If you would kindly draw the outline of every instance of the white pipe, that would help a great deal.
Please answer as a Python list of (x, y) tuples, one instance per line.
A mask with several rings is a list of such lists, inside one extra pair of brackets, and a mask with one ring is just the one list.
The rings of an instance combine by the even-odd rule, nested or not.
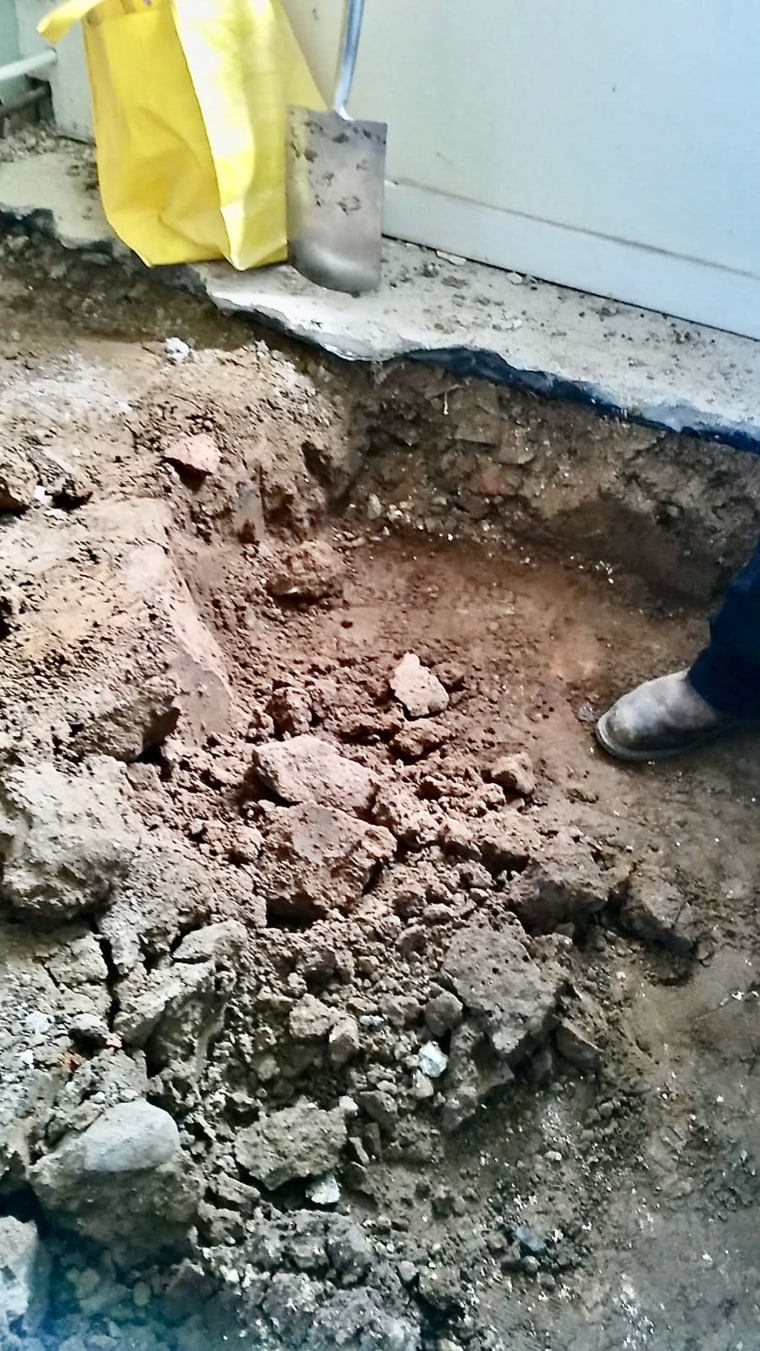
[(0, 84), (25, 76), (37, 75), (49, 70), (54, 66), (57, 60), (57, 52), (50, 50), (0, 66)]

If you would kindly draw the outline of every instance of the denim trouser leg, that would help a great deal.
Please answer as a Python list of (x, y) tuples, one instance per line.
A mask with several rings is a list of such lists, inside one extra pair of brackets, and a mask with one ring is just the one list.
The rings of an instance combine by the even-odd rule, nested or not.
[(712, 620), (710, 645), (699, 655), (688, 678), (698, 693), (720, 712), (739, 717), (760, 718), (760, 540), (747, 566), (731, 584), (717, 613)]

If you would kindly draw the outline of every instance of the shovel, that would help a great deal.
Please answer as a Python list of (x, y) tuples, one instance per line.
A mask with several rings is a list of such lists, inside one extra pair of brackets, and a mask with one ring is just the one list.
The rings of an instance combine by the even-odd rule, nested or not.
[(380, 280), (383, 195), (387, 124), (349, 118), (346, 108), (354, 77), (365, 0), (347, 0), (336, 86), (330, 112), (291, 106), (288, 118), (287, 215), (290, 261), (304, 276), (326, 288), (356, 294), (376, 289)]

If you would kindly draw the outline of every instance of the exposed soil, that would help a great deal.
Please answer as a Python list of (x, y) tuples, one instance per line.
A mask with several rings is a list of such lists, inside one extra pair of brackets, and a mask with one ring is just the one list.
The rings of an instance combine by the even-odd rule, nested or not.
[[(704, 636), (704, 603), (757, 529), (760, 469), (756, 460), (415, 366), (363, 373), (261, 338), (186, 299), (111, 268), (95, 270), (11, 238), (5, 245), (0, 312), (0, 1347), (71, 1351), (219, 1348), (233, 1338), (262, 1347), (598, 1351), (746, 1351), (760, 1344), (757, 1241), (760, 1143), (757, 740), (733, 741), (677, 766), (626, 770), (605, 761), (593, 743), (593, 718), (623, 687), (687, 661)], [(702, 599), (699, 612), (675, 608), (685, 592)]]

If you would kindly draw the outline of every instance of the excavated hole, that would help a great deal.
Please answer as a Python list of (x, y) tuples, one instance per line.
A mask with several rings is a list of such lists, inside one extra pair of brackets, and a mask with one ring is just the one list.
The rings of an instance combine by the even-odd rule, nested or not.
[[(702, 638), (702, 612), (681, 607), (685, 595), (706, 603), (757, 528), (760, 478), (753, 458), (608, 420), (595, 412), (403, 363), (377, 373), (342, 366), (283, 342), (279, 347), (126, 270), (90, 271), (37, 245), (6, 258), (5, 337), (0, 345), (0, 426), (40, 493), (0, 522), (3, 752), (0, 1059), (0, 1186), (31, 1187), (45, 1213), (44, 1250), (54, 1260), (47, 1313), (12, 1329), (30, 1348), (219, 1347), (234, 1335), (265, 1347), (497, 1351), (501, 1347), (710, 1346), (730, 1291), (733, 1343), (754, 1336), (753, 1226), (757, 1224), (755, 998), (757, 979), (756, 743), (728, 745), (685, 767), (635, 771), (613, 767), (595, 751), (589, 723), (616, 693), (646, 675), (684, 664)], [(180, 1153), (131, 1177), (54, 1175), (61, 1147), (135, 1101), (178, 1122)], [(46, 877), (48, 914), (22, 912), (15, 796), (31, 793), (39, 831), (23, 857)], [(420, 657), (430, 710), (412, 718), (388, 685), (406, 652)], [(87, 859), (98, 845), (101, 868), (119, 873), (112, 907), (86, 919)], [(178, 333), (195, 347), (187, 364), (165, 361), (162, 340)], [(45, 447), (77, 469), (64, 499)], [(88, 784), (87, 811), (73, 819), (75, 794)], [(210, 473), (181, 464), (211, 454)], [(56, 290), (41, 281), (51, 263), (60, 272)], [(304, 1172), (325, 1186), (321, 1207)]]

